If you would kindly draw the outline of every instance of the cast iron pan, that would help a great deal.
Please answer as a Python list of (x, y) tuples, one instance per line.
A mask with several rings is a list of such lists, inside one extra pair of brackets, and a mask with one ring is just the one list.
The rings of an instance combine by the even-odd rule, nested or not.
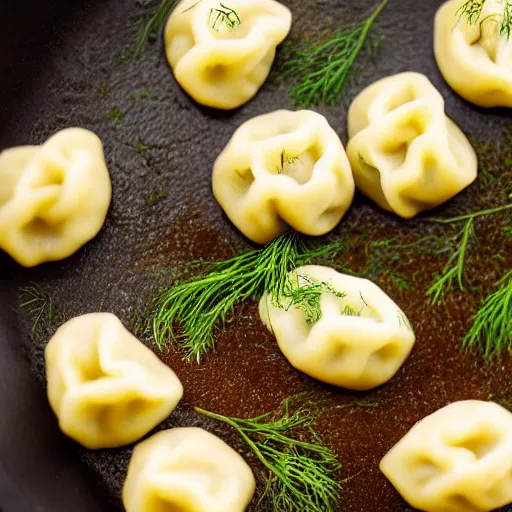
[[(196, 258), (221, 259), (251, 247), (228, 221), (211, 195), (211, 164), (236, 127), (251, 117), (280, 108), (293, 108), (285, 88), (268, 81), (254, 101), (229, 114), (198, 107), (176, 84), (166, 62), (160, 40), (148, 48), (141, 61), (131, 62), (137, 20), (155, 5), (142, 0), (32, 1), (2, 7), (0, 66), (1, 84), (0, 148), (40, 143), (57, 130), (75, 125), (91, 129), (103, 139), (114, 190), (113, 203), (101, 235), (69, 259), (27, 270), (0, 254), (2, 285), (0, 296), (0, 384), (0, 505), (4, 512), (118, 510), (121, 488), (132, 448), (90, 452), (61, 436), (44, 394), (43, 348), (51, 332), (30, 333), (32, 320), (16, 308), (19, 288), (35, 282), (50, 294), (62, 320), (87, 312), (108, 311), (117, 314), (130, 329), (135, 327), (137, 314), (160, 286), (171, 282), (174, 268)], [(444, 307), (427, 307), (424, 297), (425, 288), (447, 257), (408, 255), (386, 262), (416, 285), (402, 297), (376, 264), (370, 275), (403, 307), (416, 328), (418, 342), (411, 357), (390, 384), (368, 393), (356, 393), (325, 387), (291, 368), (257, 318), (255, 305), (246, 308), (219, 338), (217, 351), (202, 367), (184, 363), (177, 349), (162, 355), (182, 380), (186, 391), (182, 405), (158, 430), (178, 425), (202, 425), (238, 448), (236, 437), (191, 412), (191, 404), (228, 415), (250, 416), (274, 409), (285, 397), (306, 389), (332, 393), (334, 401), (342, 404), (356, 399), (379, 400), (381, 405), (373, 409), (348, 409), (328, 412), (320, 424), (321, 433), (340, 455), (346, 481), (340, 502), (340, 511), (406, 512), (411, 510), (377, 469), (379, 460), (418, 420), (447, 404), (461, 399), (487, 399), (490, 393), (512, 396), (510, 358), (486, 367), (478, 354), (461, 353), (459, 344), (482, 297), (456, 292)], [(378, 59), (362, 59), (363, 67), (337, 107), (319, 108), (346, 143), (346, 108), (356, 92), (378, 78), (408, 70), (426, 73), (446, 98), (446, 111), (470, 136), (495, 143), (510, 118), (510, 112), (477, 109), (458, 98), (443, 82), (432, 56), (433, 17), (441, 0), (391, 0), (377, 23), (377, 32), (385, 38)], [(393, 237), (411, 241), (431, 232), (443, 237), (452, 234), (416, 220), (404, 223), (359, 197), (345, 220), (323, 242), (349, 236), (352, 248), (330, 265), (346, 264), (360, 270), (366, 263), (365, 248), (370, 241)], [(374, 3), (343, 0), (283, 0), (294, 12), (293, 36), (333, 30), (340, 25), (364, 19)], [(470, 283), (474, 289), (489, 290), (501, 271), (490, 263), (500, 227), (494, 218), (477, 223), (482, 247), (472, 254)], [(481, 180), (435, 213), (449, 216), (493, 204), (493, 192)], [(512, 265), (510, 246), (503, 248), (504, 268)], [(124, 114), (116, 127), (110, 114), (115, 109)], [(146, 152), (136, 151), (139, 140), (150, 149)]]

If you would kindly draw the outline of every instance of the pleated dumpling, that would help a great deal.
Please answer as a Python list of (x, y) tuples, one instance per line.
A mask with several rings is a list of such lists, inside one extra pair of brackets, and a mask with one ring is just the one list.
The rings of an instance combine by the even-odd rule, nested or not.
[(309, 235), (317, 236), (327, 233), (338, 224), (352, 203), (355, 188), (349, 161), (340, 139), (324, 117), (314, 112), (305, 110), (296, 112), (281, 110), (251, 119), (245, 123), (235, 132), (227, 146), (216, 160), (213, 171), (213, 190), (215, 197), (230, 219), (245, 236), (260, 244), (269, 242), (290, 228)]
[(460, 10), (468, 4), (467, 0), (449, 0), (441, 6), (436, 16), (435, 23), (434, 46), (437, 63), (446, 81), (457, 93), (470, 102), (483, 107), (512, 107), (512, 5), (509, 0), (487, 0), (474, 3), (470, 23), (467, 16)]
[(234, 109), (249, 101), (258, 91), (268, 76), (276, 53), (276, 48), (287, 36), (291, 27), (292, 15), (289, 9), (275, 0), (232, 0), (224, 2), (217, 0), (185, 0), (177, 5), (168, 22), (165, 31), (165, 43), (167, 58), (172, 68), (177, 81), (197, 102), (207, 106), (223, 109)]
[(260, 301), (259, 310), (262, 321), (276, 337), (279, 346), (284, 355), (295, 368), (323, 382), (354, 390), (367, 390), (383, 384), (395, 375), (413, 348), (415, 337), (412, 327), (404, 313), (378, 286), (367, 280), (339, 273), (331, 268), (319, 266), (305, 266), (291, 272), (287, 289), (279, 299), (266, 294)]
[(137, 441), (164, 420), (176, 407), (183, 394), (182, 385), (172, 370), (159, 360), (155, 354), (132, 335), (114, 315), (106, 313), (94, 313), (72, 319), (59, 328), (46, 347), (45, 352), (48, 397), (50, 404), (58, 419), (60, 427), (64, 433), (86, 447), (92, 449), (119, 447)]
[(445, 114), (443, 97), (424, 75), (417, 73), (402, 73), (378, 81), (358, 95), (349, 109), (349, 141), (347, 149), (357, 188), (386, 210), (391, 211), (404, 218), (411, 218), (423, 211), (432, 209), (453, 197), (476, 180), (478, 164), (476, 154), (466, 136)]
[(512, 413), (495, 403), (470, 400), (450, 404), (417, 423), (381, 461), (381, 470), (411, 506), (427, 512), (489, 512), (512, 502)]
[(136, 446), (133, 453), (123, 491), (123, 502), (127, 512), (244, 512), (251, 501), (255, 488), (255, 480), (250, 468), (239, 454), (217, 437), (199, 428), (177, 428), (158, 433)]
[(111, 184), (101, 142), (95, 134), (84, 129), (72, 128), (61, 131), (49, 138), (42, 146), (25, 146), (6, 150), (0, 154), (0, 180), (2, 184), (0, 192), (0, 247), (23, 266), (30, 267), (45, 262), (63, 259), (73, 254), (88, 241), (95, 237), (103, 225), (111, 199)]

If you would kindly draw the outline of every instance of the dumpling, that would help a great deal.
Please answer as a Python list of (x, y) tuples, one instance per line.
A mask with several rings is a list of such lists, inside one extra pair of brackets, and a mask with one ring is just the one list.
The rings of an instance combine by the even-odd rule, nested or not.
[(419, 422), (405, 436), (383, 459), (380, 466), (383, 473), (411, 506), (427, 512), (489, 512), (512, 502), (512, 414), (504, 408), (494, 403), (469, 400), (450, 404)]
[(355, 187), (349, 162), (340, 139), (322, 115), (306, 110), (295, 112), (281, 110), (251, 119), (242, 125), (234, 134), (226, 148), (216, 160), (213, 171), (213, 191), (217, 200), (228, 216), (243, 234), (255, 242), (265, 244), (291, 228), (308, 235), (322, 235), (333, 229), (340, 221), (350, 206), (353, 199)]
[(167, 58), (178, 82), (194, 100), (204, 105), (221, 109), (234, 109), (244, 104), (255, 96), (269, 74), (276, 52), (276, 48), (287, 36), (291, 27), (292, 15), (289, 9), (275, 0), (232, 0), (224, 3), (217, 0), (185, 0), (176, 7), (167, 24), (165, 31), (165, 43)]
[(129, 466), (123, 490), (123, 502), (127, 512), (161, 512), (165, 511), (188, 512), (243, 512), (251, 501), (255, 488), (255, 481), (252, 471), (240, 455), (217, 437), (199, 428), (176, 428), (158, 433), (135, 447)]
[(386, 210), (391, 211), (404, 218), (411, 218), (423, 211), (431, 209), (447, 201), (468, 186), (476, 179), (478, 163), (475, 152), (463, 132), (445, 115), (443, 97), (425, 76), (417, 73), (402, 73), (378, 81), (359, 94), (350, 107), (348, 117), (350, 138), (347, 149), (357, 188)]
[[(485, 0), (479, 19), (473, 24), (469, 24), (466, 18), (459, 10), (468, 0), (449, 0), (439, 9), (435, 21), (434, 47), (436, 59), (441, 72), (448, 83), (456, 92), (470, 102), (483, 107), (512, 107), (512, 35), (508, 39), (506, 34), (500, 35), (500, 29), (507, 7), (512, 14), (509, 0)], [(507, 23), (512, 24), (512, 18)]]
[[(279, 346), (284, 355), (295, 368), (318, 380), (341, 387), (356, 390), (367, 390), (383, 384), (395, 375), (413, 348), (415, 337), (412, 327), (404, 313), (378, 286), (367, 280), (339, 273), (331, 268), (319, 266), (304, 266), (290, 273), (289, 289), (279, 301), (267, 294), (262, 297), (259, 307), (260, 316), (264, 324), (276, 337)], [(306, 293), (296, 293), (307, 286)]]
[(111, 199), (111, 184), (100, 139), (90, 131), (77, 128), (62, 130), (50, 138), (41, 146), (25, 146), (6, 150), (0, 153), (0, 178), (2, 185), (0, 192), (0, 247), (23, 266), (31, 267), (44, 262), (58, 260), (68, 257), (97, 235), (104, 223)]
[(94, 449), (119, 447), (137, 441), (165, 419), (175, 409), (183, 394), (182, 385), (172, 370), (159, 360), (155, 354), (132, 335), (114, 314), (94, 313), (72, 319), (59, 328), (46, 347), (45, 352), (48, 397), (51, 406), (59, 421), (60, 427), (64, 433), (87, 448)]

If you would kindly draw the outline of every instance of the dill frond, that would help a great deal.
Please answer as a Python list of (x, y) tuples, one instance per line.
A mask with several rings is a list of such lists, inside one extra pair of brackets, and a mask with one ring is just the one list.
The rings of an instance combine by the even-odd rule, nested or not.
[(460, 244), (456, 251), (451, 255), (443, 270), (442, 274), (438, 276), (427, 290), (426, 294), (430, 299), (431, 305), (436, 305), (442, 302), (446, 294), (453, 290), (455, 280), (461, 292), (465, 290), (463, 278), (468, 249), (471, 240), (476, 241), (476, 237), (474, 229), (474, 216), (467, 220), (465, 225), (458, 237), (460, 240)]
[(342, 311), (342, 315), (347, 316), (355, 316), (359, 317), (361, 314), (361, 312), (358, 312), (353, 308), (349, 305), (348, 306), (348, 303)]
[(322, 318), (321, 303), (321, 298), (324, 293), (329, 293), (337, 297), (342, 298), (346, 296), (345, 293), (335, 290), (330, 283), (319, 282), (308, 276), (302, 275), (295, 275), (295, 278), (289, 277), (287, 281), (288, 285), (285, 289), (282, 297), (278, 298), (274, 298), (274, 305), (283, 309), (288, 310), (292, 307), (304, 312), (306, 316), (306, 321), (310, 326), (316, 323)]
[(149, 42), (157, 39), (159, 32), (174, 8), (181, 0), (161, 0), (151, 15), (147, 16), (139, 23), (136, 36), (135, 50), (134, 54), (136, 58), (140, 58), (144, 52)]
[(19, 300), (19, 307), (27, 311), (32, 320), (31, 334), (34, 335), (38, 329), (38, 327), (45, 329), (49, 328), (55, 322), (57, 318), (54, 308), (52, 298), (39, 286), (33, 283), (33, 285), (26, 287), (20, 289)]
[(475, 347), (479, 348), (483, 353), (486, 358), (491, 358), (500, 354), (505, 350), (512, 350), (512, 270), (510, 270), (498, 284), (497, 290), (486, 298), (481, 308), (477, 313), (472, 327), (463, 340), (463, 347), (467, 349)]
[[(201, 357), (215, 348), (215, 333), (224, 327), (235, 307), (249, 300), (257, 300), (266, 292), (277, 298), (284, 296), (288, 285), (288, 275), (291, 270), (311, 262), (313, 259), (335, 254), (345, 247), (345, 240), (307, 251), (304, 243), (296, 233), (291, 232), (280, 236), (264, 248), (252, 250), (225, 261), (200, 264), (209, 267), (205, 273), (162, 291), (157, 298), (151, 319), (153, 336), (157, 346), (162, 350), (168, 341), (178, 342), (185, 351), (185, 357), (200, 362)], [(179, 326), (179, 333), (174, 329)]]
[(289, 156), (286, 152), (286, 150), (283, 150), (281, 154), (280, 166), (277, 166), (277, 172), (278, 174), (282, 174), (284, 170), (285, 164), (292, 165), (297, 161), (300, 161), (300, 157), (296, 156)]
[(291, 90), (291, 97), (297, 105), (307, 108), (314, 104), (324, 103), (333, 104), (337, 99), (346, 82), (359, 54), (363, 48), (370, 32), (377, 18), (387, 4), (387, 0), (383, 0), (369, 18), (363, 22), (343, 29), (326, 41), (318, 37), (313, 37), (292, 46), (284, 46), (284, 63), (280, 74), (282, 78), (292, 78), (296, 83)]
[(471, 213), (455, 217), (447, 218), (429, 218), (423, 219), (428, 222), (443, 224), (452, 224), (482, 217), (501, 213), (512, 209), (512, 203), (500, 206), (494, 208), (486, 209)]
[(503, 6), (503, 16), (493, 15), (482, 18), (483, 7), (487, 0), (469, 0), (456, 11), (457, 22), (464, 18), (469, 25), (475, 25), (479, 22), (482, 24), (489, 20), (493, 19), (502, 18), (497, 30), (499, 36), (509, 40), (512, 35), (512, 0), (502, 0)]
[(341, 467), (334, 452), (323, 443), (319, 435), (314, 429), (315, 422), (321, 414), (321, 409), (311, 402), (304, 404), (297, 404), (294, 398), (285, 400), (279, 410), (249, 419), (232, 418), (195, 408), (197, 412), (209, 418), (222, 422), (234, 428), (269, 473), (264, 493), (260, 502), (267, 501), (268, 508), (274, 512), (334, 512), (342, 485), (336, 481), (335, 477)]
[(233, 30), (237, 28), (242, 22), (242, 20), (235, 10), (219, 2), (219, 7), (210, 9), (209, 22), (210, 27), (219, 33), (220, 27), (224, 25), (228, 30)]

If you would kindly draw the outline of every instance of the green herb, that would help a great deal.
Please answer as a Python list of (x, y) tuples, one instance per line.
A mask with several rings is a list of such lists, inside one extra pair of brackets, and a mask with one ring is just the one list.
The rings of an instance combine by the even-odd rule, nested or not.
[(481, 308), (476, 315), (474, 322), (470, 330), (463, 340), (463, 346), (466, 348), (478, 347), (483, 353), (486, 358), (491, 358), (500, 354), (507, 349), (510, 351), (512, 347), (512, 270), (510, 270), (498, 284), (498, 289), (486, 298)]
[(43, 290), (40, 286), (34, 284), (20, 289), (19, 302), (19, 306), (27, 311), (33, 320), (31, 331), (32, 335), (34, 335), (40, 326), (45, 329), (50, 328), (57, 318), (57, 316), (54, 310), (53, 302), (48, 293)]
[(482, 217), (501, 213), (512, 209), (512, 203), (510, 204), (504, 205), (490, 209), (486, 209), (471, 213), (455, 217), (449, 218), (428, 218), (424, 221), (435, 223), (444, 224), (452, 224)]
[(277, 166), (277, 172), (278, 174), (282, 174), (284, 170), (285, 164), (292, 165), (297, 161), (300, 161), (300, 157), (296, 156), (291, 156), (287, 155), (286, 151), (284, 149), (281, 154), (280, 161), (280, 165)]
[(291, 97), (296, 104), (307, 108), (312, 105), (321, 103), (332, 104), (336, 102), (346, 82), (350, 72), (366, 42), (371, 29), (379, 15), (387, 4), (387, 0), (383, 0), (370, 17), (362, 23), (345, 28), (326, 41), (318, 37), (312, 37), (303, 42), (284, 47), (284, 64), (280, 74), (282, 78), (292, 78), (296, 83), (291, 90)]
[(414, 327), (407, 317), (402, 311), (398, 310), (397, 311), (397, 315), (399, 326), (404, 326), (414, 332)]
[(396, 275), (390, 271), (386, 272), (388, 274), (391, 282), (397, 289), (401, 297), (405, 292), (414, 290), (414, 286), (407, 281), (406, 279)]
[(150, 97), (150, 92), (146, 90), (142, 90), (140, 91), (136, 91), (132, 93), (132, 98), (137, 101), (140, 100), (146, 99)]
[(359, 317), (361, 314), (361, 312), (358, 312), (353, 308), (349, 305), (346, 305), (342, 312), (342, 315), (349, 316), (355, 316)]
[(289, 310), (292, 306), (305, 313), (307, 323), (311, 325), (319, 321), (322, 317), (321, 304), (321, 298), (324, 293), (330, 293), (336, 297), (343, 298), (347, 294), (335, 290), (331, 284), (323, 282), (319, 282), (308, 276), (302, 275), (295, 275), (295, 278), (291, 277), (288, 278), (288, 285), (284, 291), (283, 296), (274, 301), (274, 306)]
[(242, 22), (240, 16), (231, 8), (219, 2), (219, 8), (211, 8), (209, 16), (209, 24), (211, 28), (218, 32), (223, 25), (229, 30), (233, 30), (237, 28)]
[(139, 139), (136, 144), (136, 150), (140, 155), (144, 155), (145, 154), (150, 150), (149, 146), (144, 143), (141, 139)]
[(482, 19), (483, 8), (487, 0), (469, 0), (457, 10), (456, 15), (459, 21), (464, 17), (469, 25), (476, 25), (479, 21), (481, 25), (490, 20), (501, 20), (498, 29), (498, 33), (500, 37), (504, 37), (507, 41), (512, 35), (512, 0), (502, 0), (503, 8), (503, 15), (496, 14), (487, 16)]
[(273, 512), (331, 512), (335, 510), (341, 486), (334, 478), (341, 467), (334, 452), (323, 443), (319, 435), (314, 429), (315, 422), (321, 414), (321, 410), (312, 403), (297, 406), (295, 398), (284, 401), (280, 410), (249, 419), (232, 418), (195, 408), (197, 412), (207, 417), (224, 423), (235, 429), (269, 473), (264, 493), (259, 504), (265, 501)]
[(112, 123), (113, 127), (116, 128), (119, 126), (120, 122), (124, 119), (126, 114), (125, 113), (121, 111), (119, 107), (114, 107), (106, 116)]
[(155, 189), (150, 195), (148, 195), (145, 199), (148, 206), (154, 206), (159, 202), (167, 197), (168, 193), (168, 190), (166, 186)]
[(179, 0), (161, 0), (160, 2), (152, 14), (144, 18), (139, 24), (136, 37), (135, 52), (135, 58), (140, 58), (146, 49), (148, 42), (152, 42), (156, 41), (159, 32), (166, 21), (169, 17), (173, 9)]
[(431, 305), (437, 305), (443, 301), (445, 295), (453, 289), (455, 279), (461, 292), (465, 290), (463, 278), (469, 244), (471, 240), (476, 241), (476, 236), (474, 230), (474, 219), (471, 218), (467, 220), (465, 225), (459, 236), (460, 240), (460, 244), (456, 251), (451, 255), (443, 270), (443, 274), (437, 276), (432, 284), (427, 290), (426, 294), (430, 299)]
[(110, 87), (108, 81), (104, 81), (98, 88), (98, 94), (99, 94), (104, 98), (108, 98), (110, 95)]
[[(291, 270), (311, 262), (313, 259), (334, 254), (345, 248), (345, 240), (314, 249), (308, 250), (297, 234), (292, 232), (280, 236), (264, 248), (250, 251), (225, 261), (209, 263), (209, 270), (203, 274), (162, 291), (157, 298), (152, 317), (152, 329), (155, 342), (161, 350), (168, 341), (178, 342), (184, 349), (187, 360), (193, 358), (200, 362), (201, 357), (215, 348), (215, 332), (224, 327), (235, 307), (249, 300), (259, 299), (266, 291), (277, 299), (284, 296), (288, 280), (288, 275)], [(174, 331), (176, 326), (180, 328), (179, 332)]]

